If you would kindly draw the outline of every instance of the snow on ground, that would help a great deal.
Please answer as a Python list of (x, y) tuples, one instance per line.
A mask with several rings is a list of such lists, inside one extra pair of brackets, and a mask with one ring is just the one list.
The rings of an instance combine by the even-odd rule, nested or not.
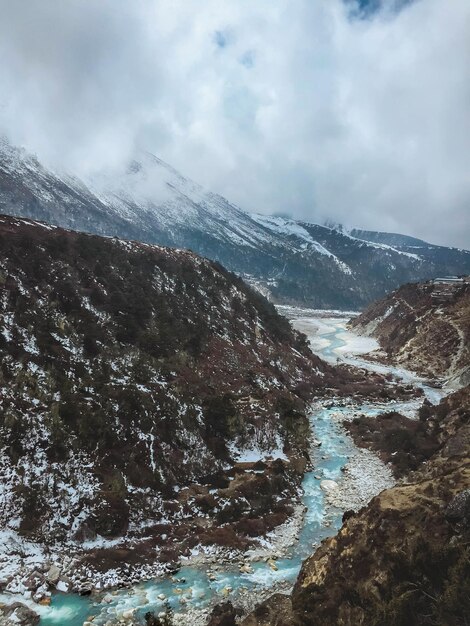
[(233, 451), (236, 462), (243, 463), (253, 463), (267, 459), (269, 457), (276, 459), (288, 460), (284, 453), (280, 450), (275, 450), (267, 452), (256, 448), (253, 449), (245, 449), (241, 451)]
[(35, 567), (39, 567), (47, 559), (43, 547), (20, 536), (15, 530), (5, 528), (0, 531), (0, 577), (5, 580), (17, 573), (22, 566), (28, 566), (32, 571)]
[(277, 437), (275, 442), (277, 447), (266, 449), (265, 447), (264, 449), (256, 445), (249, 447), (239, 448), (233, 443), (228, 445), (230, 453), (236, 462), (241, 463), (254, 463), (265, 460), (269, 458), (276, 459), (281, 459), (285, 461), (289, 460), (283, 451), (283, 445), (280, 437)]
[(356, 335), (347, 329), (346, 325), (349, 318), (328, 317), (316, 318), (305, 317), (293, 320), (293, 325), (296, 329), (306, 334), (309, 340), (312, 351), (327, 359), (324, 349), (332, 344), (332, 338), (327, 336), (333, 333), (339, 327), (344, 330), (336, 334), (335, 340), (338, 339), (345, 343), (341, 345), (331, 348), (331, 359), (335, 360), (346, 355), (359, 355), (368, 353), (375, 350), (379, 347), (378, 343), (375, 338)]
[(345, 342), (345, 345), (335, 348), (334, 352), (340, 354), (366, 354), (379, 348), (379, 344), (375, 338), (356, 335), (346, 330), (338, 334), (338, 337)]
[(299, 222), (278, 216), (252, 214), (251, 216), (255, 221), (274, 232), (283, 235), (296, 238), (303, 242), (301, 248), (306, 248), (309, 246), (321, 255), (331, 258), (344, 273), (351, 275), (352, 271), (349, 266), (321, 244), (313, 238), (310, 234)]

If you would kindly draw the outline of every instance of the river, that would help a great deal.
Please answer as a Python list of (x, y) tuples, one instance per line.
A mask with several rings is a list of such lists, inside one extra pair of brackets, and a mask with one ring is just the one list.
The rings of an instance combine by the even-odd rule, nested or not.
[[(361, 461), (360, 452), (341, 426), (341, 421), (354, 411), (370, 415), (376, 415), (392, 407), (386, 404), (367, 404), (352, 406), (330, 406), (332, 402), (326, 401), (313, 407), (310, 417), (314, 437), (321, 442), (321, 447), (312, 446), (313, 470), (306, 473), (303, 482), (303, 502), (306, 508), (299, 537), (290, 548), (286, 557), (276, 561), (277, 570), (264, 561), (252, 562), (250, 573), (239, 573), (238, 561), (232, 565), (221, 565), (215, 573), (216, 579), (211, 581), (206, 566), (188, 566), (181, 568), (175, 578), (141, 583), (128, 590), (120, 590), (109, 596), (110, 603), (101, 602), (92, 597), (81, 597), (75, 594), (54, 594), (50, 607), (39, 607), (41, 617), (40, 626), (81, 626), (88, 616), (94, 616), (93, 626), (102, 626), (115, 620), (124, 611), (135, 608), (137, 620), (148, 611), (162, 612), (168, 602), (175, 612), (205, 608), (216, 599), (223, 601), (229, 593), (233, 600), (240, 594), (259, 594), (267, 589), (274, 589), (282, 583), (293, 583), (298, 575), (302, 561), (309, 556), (324, 537), (335, 533), (341, 525), (344, 509), (329, 505), (320, 484), (323, 479), (335, 480), (340, 486), (348, 479), (344, 469), (351, 460)], [(351, 364), (393, 374), (402, 380), (422, 387), (427, 397), (433, 402), (439, 401), (444, 392), (431, 387), (413, 373), (401, 369), (368, 363), (360, 356), (376, 346), (373, 340), (360, 338), (347, 330), (345, 317), (326, 317), (324, 312), (321, 317), (300, 309), (289, 309), (282, 312), (291, 318), (295, 327), (307, 334), (314, 352), (329, 362), (344, 361)], [(365, 491), (362, 495), (365, 501), (388, 485), (386, 472), (383, 484), (364, 476)], [(393, 403), (393, 409), (409, 414), (416, 411), (417, 401), (406, 403)], [(158, 599), (158, 595), (165, 595), (165, 600)]]

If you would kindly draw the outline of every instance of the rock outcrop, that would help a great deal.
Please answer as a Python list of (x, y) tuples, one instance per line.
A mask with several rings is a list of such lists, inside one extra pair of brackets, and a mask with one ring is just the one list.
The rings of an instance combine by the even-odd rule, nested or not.
[(23, 604), (18, 602), (16, 602), (11, 604), (0, 607), (0, 626), (36, 626), (39, 624), (40, 616)]
[(470, 383), (470, 277), (460, 279), (443, 281), (438, 280), (425, 283), (407, 284), (372, 305), (363, 313), (349, 322), (351, 327), (356, 332), (376, 337), (387, 358), (398, 364), (415, 371), (429, 378), (444, 378), (450, 380), (456, 387)]

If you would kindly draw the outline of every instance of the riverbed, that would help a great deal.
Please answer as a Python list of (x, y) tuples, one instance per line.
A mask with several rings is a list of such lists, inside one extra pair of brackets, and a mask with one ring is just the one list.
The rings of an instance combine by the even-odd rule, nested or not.
[[(281, 530), (286, 536), (280, 551), (278, 535), (267, 536), (265, 555), (273, 557), (260, 559), (255, 553), (244, 555), (247, 566), (240, 571), (239, 555), (231, 562), (209, 564), (208, 555), (194, 555), (193, 562), (182, 567), (175, 576), (134, 585), (131, 589), (117, 590), (100, 597), (81, 597), (75, 594), (54, 594), (50, 607), (31, 605), (41, 616), (40, 626), (80, 626), (92, 615), (94, 626), (103, 626), (114, 623), (123, 614), (142, 620), (147, 611), (159, 613), (170, 606), (178, 616), (175, 624), (204, 624), (206, 612), (213, 603), (230, 598), (233, 602), (248, 606), (276, 589), (288, 590), (298, 575), (302, 562), (324, 538), (335, 533), (340, 528), (344, 511), (361, 507), (380, 491), (393, 485), (391, 471), (371, 452), (357, 448), (342, 426), (343, 420), (352, 418), (356, 414), (376, 415), (392, 408), (413, 417), (422, 401), (355, 404), (352, 399), (334, 403), (330, 400), (317, 403), (312, 407), (310, 417), (313, 435), (311, 456), (314, 468), (305, 474), (303, 482), (303, 508), (293, 522)], [(295, 327), (307, 334), (313, 352), (331, 363), (343, 362), (385, 373), (390, 372), (399, 379), (421, 387), (432, 402), (437, 402), (445, 392), (430, 387), (412, 372), (366, 361), (362, 355), (377, 347), (374, 340), (357, 336), (346, 328), (348, 318), (336, 313), (330, 316), (300, 309), (284, 311), (291, 319)], [(324, 480), (334, 481), (333, 490), (326, 490)]]

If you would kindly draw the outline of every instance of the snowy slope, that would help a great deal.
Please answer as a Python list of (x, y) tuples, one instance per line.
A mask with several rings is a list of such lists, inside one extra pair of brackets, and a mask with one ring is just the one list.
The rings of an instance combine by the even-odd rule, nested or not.
[(249, 214), (219, 195), (207, 191), (152, 154), (140, 152), (124, 167), (95, 174), (85, 181), (44, 168), (35, 157), (10, 145), (4, 139), (0, 144), (0, 212), (38, 219), (74, 229), (190, 249), (219, 262), (242, 276), (277, 302), (298, 303), (325, 308), (359, 308), (405, 282), (424, 279), (438, 275), (470, 272), (470, 252), (434, 246), (405, 236), (359, 231), (344, 232), (340, 227), (329, 227), (273, 216)]

